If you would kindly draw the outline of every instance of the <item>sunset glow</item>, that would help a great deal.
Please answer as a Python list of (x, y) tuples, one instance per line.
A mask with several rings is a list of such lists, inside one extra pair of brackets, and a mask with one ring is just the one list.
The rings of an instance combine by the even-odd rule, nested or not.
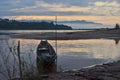
[[(120, 16), (57, 16), (59, 21), (63, 21), (68, 20), (66, 21), (77, 20), (84, 20), (91, 21), (104, 24), (111, 24), (120, 23), (119, 20), (120, 22)], [(5, 17), (3, 18), (7, 18), (19, 20), (53, 20), (54, 21), (55, 20), (55, 16), (11, 16), (9, 17)]]

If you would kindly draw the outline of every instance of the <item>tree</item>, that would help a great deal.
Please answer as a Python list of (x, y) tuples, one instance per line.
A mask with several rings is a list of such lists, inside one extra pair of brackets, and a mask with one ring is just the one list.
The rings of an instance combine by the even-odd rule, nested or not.
[(120, 28), (119, 24), (116, 24), (115, 29), (120, 29)]

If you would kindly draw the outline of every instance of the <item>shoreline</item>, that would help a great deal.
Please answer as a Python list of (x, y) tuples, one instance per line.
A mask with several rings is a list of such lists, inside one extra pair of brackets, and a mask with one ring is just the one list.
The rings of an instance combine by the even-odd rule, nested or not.
[(25, 39), (36, 39), (36, 40), (40, 39), (55, 40), (71, 40), (86, 39), (99, 39), (103, 38), (108, 39), (120, 39), (120, 29), (116, 30), (99, 30), (87, 31), (83, 32), (79, 31), (73, 32), (56, 32), (58, 33), (54, 32), (44, 32), (46, 33), (35, 32), (31, 33), (33, 32), (29, 33), (0, 33), (0, 35), (7, 35), (11, 37), (11, 38), (15, 38), (16, 40), (16, 38)]
[(83, 68), (79, 70), (71, 70), (63, 72), (60, 72), (48, 74), (48, 77), (47, 78), (43, 78), (43, 80), (120, 80), (120, 60), (116, 61), (107, 63), (104, 63), (100, 65), (96, 65), (91, 67), (85, 68)]

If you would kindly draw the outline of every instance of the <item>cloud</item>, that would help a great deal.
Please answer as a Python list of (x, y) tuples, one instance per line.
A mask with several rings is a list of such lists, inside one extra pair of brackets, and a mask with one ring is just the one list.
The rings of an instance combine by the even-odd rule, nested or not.
[(88, 6), (80, 7), (82, 6), (72, 6), (74, 5), (68, 6), (61, 6), (57, 7), (59, 6), (53, 7), (49, 7), (49, 10), (56, 12), (63, 12), (64, 14), (69, 12), (70, 14), (72, 12), (73, 13), (74, 11), (75, 15), (86, 15), (91, 16), (89, 15), (100, 16), (119, 16), (120, 14), (119, 15), (120, 11), (120, 7), (119, 3), (115, 1), (111, 2), (105, 1), (107, 2), (99, 1), (97, 3), (97, 1), (93, 3), (90, 2)]
[(107, 2), (99, 1), (98, 2), (90, 3), (92, 5), (90, 6), (93, 10), (93, 14), (97, 13), (95, 14), (99, 15), (102, 14), (100, 15), (111, 16), (119, 16), (120, 14), (119, 15), (120, 11), (120, 4), (119, 3), (115, 1), (112, 2), (106, 1)]
[(7, 15), (9, 16), (14, 15), (12, 16), (23, 15), (85, 15), (92, 16), (90, 15), (98, 16), (113, 15), (115, 16), (120, 15), (119, 12), (120, 14), (120, 6), (118, 1), (116, 0), (76, 0), (72, 1), (68, 0), (3, 0), (5, 1), (1, 1), (0, 6), (0, 16), (7, 16)]
[[(37, 15), (38, 13), (39, 15), (45, 15), (46, 13), (54, 13), (54, 11), (53, 10), (51, 10), (52, 8), (56, 7), (56, 8), (59, 8), (59, 7), (64, 6), (63, 4), (55, 4), (54, 2), (53, 4), (49, 4), (44, 2), (44, 1), (37, 1), (35, 2), (36, 3), (30, 6), (26, 6), (21, 8), (13, 8), (13, 9), (9, 10), (13, 12), (18, 12), (18, 13), (21, 13), (21, 12), (28, 15), (28, 14), (31, 14), (31, 15)], [(36, 13), (36, 14), (35, 14)]]
[[(10, 11), (18, 13), (22, 13), (20, 12), (27, 14), (27, 15), (31, 13), (33, 15), (39, 15), (37, 14), (42, 15), (59, 15), (57, 14), (62, 15), (78, 15), (81, 13), (82, 14), (83, 14), (87, 11), (88, 11), (89, 8), (87, 7), (74, 6), (62, 4), (63, 3), (52, 3), (50, 4), (43, 1), (36, 1), (36, 4), (32, 5), (33, 6), (28, 6), (21, 8), (15, 8), (10, 10)], [(79, 11), (79, 14), (78, 13)]]
[(100, 7), (119, 7), (120, 5), (115, 1), (111, 2), (107, 2), (106, 0), (106, 2), (102, 2), (98, 1), (99, 2), (95, 2), (94, 5)]
[[(22, 8), (29, 6), (31, 6), (35, 4), (35, 1), (33, 0), (4, 0), (0, 1), (0, 8), (3, 10), (6, 10), (4, 9), (8, 10), (9, 9)], [(1, 7), (2, 7), (3, 8), (1, 8)]]

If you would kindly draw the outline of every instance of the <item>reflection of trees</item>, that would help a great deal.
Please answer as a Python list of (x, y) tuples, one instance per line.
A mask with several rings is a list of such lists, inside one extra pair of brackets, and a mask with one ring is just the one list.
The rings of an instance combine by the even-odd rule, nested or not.
[(120, 43), (119, 42), (120, 39), (114, 39), (116, 45)]

